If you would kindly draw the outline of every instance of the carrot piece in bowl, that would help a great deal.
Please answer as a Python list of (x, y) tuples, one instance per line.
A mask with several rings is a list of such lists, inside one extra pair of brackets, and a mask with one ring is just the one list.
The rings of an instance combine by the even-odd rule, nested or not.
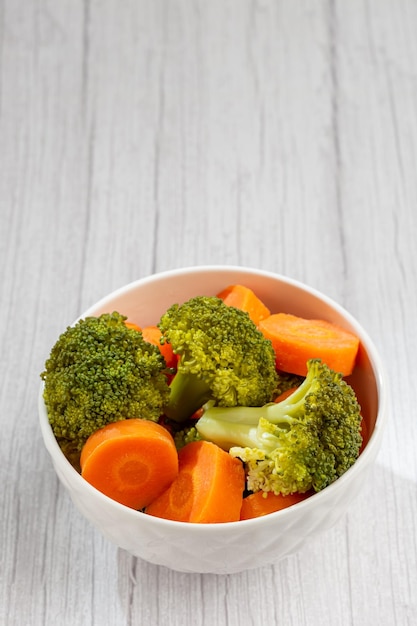
[(97, 489), (115, 501), (135, 509), (143, 509), (172, 483), (178, 472), (178, 455), (172, 435), (160, 424), (145, 419), (128, 419), (109, 424), (90, 435), (81, 452), (80, 464), (82, 476)]
[(135, 330), (139, 332), (142, 330), (141, 327), (136, 324), (136, 323), (125, 320), (125, 322), (124, 322), (128, 329)]
[(179, 458), (179, 471), (177, 477), (166, 491), (152, 502), (144, 511), (151, 515), (177, 521), (203, 523), (213, 523), (239, 521), (245, 483), (245, 476), (243, 466), (241, 462), (213, 443), (201, 440), (192, 442), (181, 448), (178, 454)]
[(177, 364), (177, 357), (174, 353), (172, 347), (170, 343), (161, 343), (162, 332), (160, 330), (157, 326), (151, 326), (147, 326), (142, 329), (142, 333), (144, 340), (158, 347), (165, 360), (167, 367), (175, 367)]
[(270, 315), (270, 311), (266, 306), (256, 295), (251, 289), (243, 285), (235, 284), (236, 285), (231, 285), (220, 292), (220, 293), (216, 296), (223, 300), (226, 305), (235, 307), (248, 313), (253, 322), (258, 325), (260, 321)]
[(294, 315), (283, 313), (278, 313), (271, 315), (260, 322), (259, 329), (267, 339), (271, 340), (276, 356), (276, 366), (278, 370), (303, 376), (307, 375), (307, 360), (314, 358), (320, 359), (332, 369), (346, 376), (352, 373), (354, 367), (359, 345), (359, 339), (352, 333), (331, 322), (314, 319), (305, 319)]
[(177, 364), (177, 357), (172, 350), (172, 346), (168, 343), (161, 343), (162, 334), (159, 328), (155, 325), (149, 325), (142, 328), (133, 322), (125, 321), (125, 325), (130, 329), (142, 332), (142, 335), (145, 341), (158, 347), (165, 360), (167, 367), (175, 367)]
[(247, 496), (243, 499), (240, 519), (242, 520), (260, 517), (286, 508), (304, 500), (311, 495), (311, 492), (303, 493), (297, 493), (286, 495), (276, 494), (269, 492), (258, 491)]

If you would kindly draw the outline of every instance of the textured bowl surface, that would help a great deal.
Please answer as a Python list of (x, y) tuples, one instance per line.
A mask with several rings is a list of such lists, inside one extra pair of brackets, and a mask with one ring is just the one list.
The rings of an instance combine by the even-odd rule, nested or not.
[(230, 284), (241, 283), (253, 289), (273, 312), (282, 311), (306, 317), (330, 320), (357, 334), (360, 339), (360, 349), (356, 368), (349, 381), (355, 388), (369, 432), (369, 439), (359, 459), (342, 477), (321, 492), (285, 510), (256, 519), (224, 524), (192, 524), (168, 521), (145, 515), (118, 504), (97, 491), (83, 479), (64, 457), (51, 430), (42, 397), (43, 389), (41, 384), (39, 399), (39, 413), (42, 435), (57, 474), (80, 512), (112, 543), (147, 561), (181, 571), (190, 572), (226, 574), (254, 568), (273, 563), (298, 550), (315, 534), (325, 532), (347, 511), (350, 503), (362, 487), (367, 473), (379, 450), (386, 416), (387, 396), (386, 383), (380, 358), (369, 336), (356, 320), (338, 304), (315, 290), (295, 281), (276, 274), (248, 268), (221, 266), (201, 266), (160, 273), (130, 284), (114, 292), (83, 313), (80, 318), (117, 310), (141, 325), (155, 324), (163, 312), (174, 302), (180, 303), (195, 295), (214, 295)]

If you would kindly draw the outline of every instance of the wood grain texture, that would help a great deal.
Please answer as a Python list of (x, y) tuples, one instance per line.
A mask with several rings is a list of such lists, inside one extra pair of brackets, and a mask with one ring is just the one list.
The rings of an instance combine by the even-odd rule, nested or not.
[[(411, 0), (294, 1), (274, 0), (0, 0), (0, 421), (0, 482), (2, 486), (0, 525), (0, 623), (9, 626), (89, 625), (252, 626), (264, 623), (292, 626), (410, 626), (417, 622), (417, 435), (413, 394), (417, 347), (417, 210), (417, 4)], [(391, 413), (381, 453), (367, 485), (342, 521), (295, 555), (274, 566), (230, 576), (187, 575), (145, 563), (109, 545), (78, 514), (56, 478), (42, 443), (37, 421), (38, 376), (56, 335), (99, 297), (130, 281), (163, 269), (206, 263), (242, 264), (284, 273), (322, 290), (350, 310), (369, 331), (383, 356), (392, 386)]]

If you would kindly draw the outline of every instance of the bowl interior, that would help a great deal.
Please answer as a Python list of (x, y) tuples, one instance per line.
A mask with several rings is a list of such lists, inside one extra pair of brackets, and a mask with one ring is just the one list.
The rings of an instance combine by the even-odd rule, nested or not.
[(272, 312), (284, 312), (311, 318), (321, 318), (334, 322), (358, 335), (360, 339), (360, 346), (356, 367), (348, 381), (356, 391), (367, 427), (366, 438), (368, 439), (374, 430), (378, 409), (378, 399), (381, 382), (378, 377), (381, 367), (377, 353), (368, 335), (355, 319), (338, 304), (312, 288), (286, 277), (267, 272), (239, 267), (215, 267), (210, 266), (180, 269), (154, 275), (130, 284), (107, 296), (91, 307), (81, 317), (117, 310), (127, 316), (129, 320), (144, 326), (157, 323), (160, 317), (171, 304), (183, 302), (196, 295), (215, 295), (228, 285), (240, 282), (253, 290)]

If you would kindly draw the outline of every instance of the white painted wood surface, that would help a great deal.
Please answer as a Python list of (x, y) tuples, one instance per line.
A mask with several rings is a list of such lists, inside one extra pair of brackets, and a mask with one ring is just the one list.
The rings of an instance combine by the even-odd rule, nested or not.
[[(417, 2), (410, 0), (293, 0), (0, 0), (0, 421), (0, 481), (2, 494), (0, 520), (0, 623), (9, 626), (136, 626), (252, 626), (271, 623), (289, 626), (410, 626), (417, 623), (417, 413), (414, 400), (417, 341)], [(368, 484), (340, 523), (294, 556), (273, 567), (227, 576), (181, 574), (140, 561), (107, 544), (78, 514), (56, 478), (40, 437), (36, 407), (40, 371), (56, 335), (89, 305), (118, 286), (156, 271), (206, 262), (240, 264), (281, 272), (321, 289), (351, 311), (369, 331), (384, 358), (392, 387), (391, 412), (383, 446)]]

